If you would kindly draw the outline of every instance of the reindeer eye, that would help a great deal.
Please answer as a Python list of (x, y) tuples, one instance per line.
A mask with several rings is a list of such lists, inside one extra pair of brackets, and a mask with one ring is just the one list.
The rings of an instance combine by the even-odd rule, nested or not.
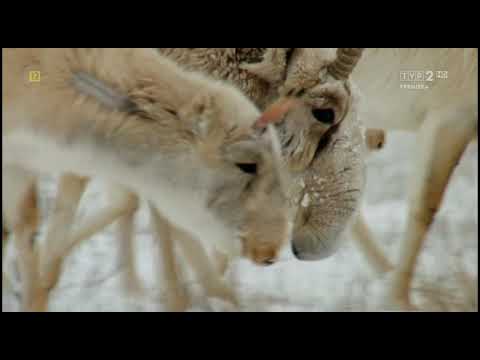
[(250, 174), (256, 174), (257, 172), (257, 164), (255, 163), (236, 163), (235, 165), (242, 171), (245, 173)]
[(335, 113), (333, 109), (313, 109), (312, 112), (313, 117), (318, 121), (324, 124), (331, 125), (334, 123), (335, 117)]

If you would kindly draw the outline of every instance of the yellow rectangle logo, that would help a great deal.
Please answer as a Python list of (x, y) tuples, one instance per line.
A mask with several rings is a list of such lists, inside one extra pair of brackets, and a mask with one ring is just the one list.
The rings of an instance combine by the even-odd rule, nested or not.
[(41, 78), (41, 74), (40, 71), (29, 71), (29, 81), (32, 82), (40, 82)]

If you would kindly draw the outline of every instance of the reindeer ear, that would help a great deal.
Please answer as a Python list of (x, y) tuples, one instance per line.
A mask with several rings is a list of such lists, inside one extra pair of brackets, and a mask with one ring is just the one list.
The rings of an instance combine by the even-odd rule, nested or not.
[(124, 111), (129, 112), (136, 109), (136, 104), (125, 94), (110, 85), (90, 74), (85, 72), (79, 72), (74, 74), (73, 79), (73, 86), (81, 93), (94, 98), (103, 105), (112, 110)]
[(385, 130), (381, 129), (371, 128), (367, 128), (365, 131), (365, 136), (367, 148), (370, 150), (378, 150), (382, 148), (384, 146), (386, 137)]
[(253, 127), (257, 129), (262, 129), (266, 128), (268, 124), (272, 124), (281, 121), (286, 114), (291, 110), (299, 105), (300, 103), (297, 99), (290, 97), (281, 97), (276, 101), (272, 104), (267, 107), (267, 108), (261, 115), (254, 124)]
[(215, 127), (220, 126), (219, 109), (213, 95), (204, 93), (200, 93), (195, 96), (188, 104), (180, 109), (179, 114), (180, 119), (200, 137), (206, 137)]
[(257, 76), (271, 84), (275, 84), (282, 81), (284, 79), (287, 65), (287, 53), (292, 49), (282, 48), (268, 48), (265, 52), (262, 61), (258, 63), (244, 63), (240, 64), (240, 68), (249, 72)]

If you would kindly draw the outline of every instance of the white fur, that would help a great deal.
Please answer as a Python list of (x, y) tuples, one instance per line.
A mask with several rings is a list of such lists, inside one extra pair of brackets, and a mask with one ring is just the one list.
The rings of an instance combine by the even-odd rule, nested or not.
[[(129, 184), (134, 184), (136, 189), (141, 189), (141, 195), (153, 201), (158, 208), (170, 221), (203, 239), (209, 239), (223, 251), (235, 256), (239, 256), (241, 251), (239, 242), (226, 240), (232, 238), (231, 233), (209, 213), (204, 205), (206, 201), (206, 191), (201, 190), (185, 192), (178, 192), (178, 183), (182, 181), (181, 177), (173, 179), (162, 178), (161, 182), (152, 183), (147, 180), (152, 178), (147, 174), (153, 169), (151, 165), (146, 165), (139, 168), (131, 169), (116, 160), (114, 154), (104, 152), (90, 144), (77, 144), (72, 147), (66, 147), (48, 138), (31, 132), (21, 131), (15, 131), (5, 136), (3, 140), (3, 154), (2, 159), (4, 164), (16, 164), (40, 173), (73, 173), (89, 177), (97, 176), (113, 183), (126, 176), (129, 178)], [(102, 166), (94, 166), (94, 164), (102, 164)]]

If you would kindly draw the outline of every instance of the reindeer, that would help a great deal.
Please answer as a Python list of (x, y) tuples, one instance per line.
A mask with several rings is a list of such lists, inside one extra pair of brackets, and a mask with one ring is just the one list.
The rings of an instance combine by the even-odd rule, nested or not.
[[(414, 309), (409, 298), (412, 278), (419, 252), (441, 202), (450, 178), (466, 147), (476, 136), (478, 124), (477, 95), (478, 49), (366, 49), (352, 74), (352, 81), (358, 89), (361, 103), (359, 116), (366, 126), (388, 130), (405, 130), (418, 132), (419, 145), (414, 172), (411, 179), (407, 227), (397, 266), (393, 267), (376, 245), (361, 212), (354, 219), (352, 230), (372, 265), (382, 274), (394, 269), (393, 280), (386, 300), (402, 309)], [(320, 66), (327, 60), (332, 49), (294, 49), (286, 68), (287, 78), (296, 72), (303, 72), (304, 84), (322, 77), (325, 66)], [(399, 82), (401, 71), (410, 69), (427, 70), (448, 70), (448, 79), (436, 80), (427, 91), (414, 91), (402, 89)], [(296, 132), (311, 131), (317, 124), (313, 121), (297, 124)], [(309, 85), (298, 84), (292, 87), (298, 91), (306, 90), (303, 95), (319, 98), (309, 90)], [(314, 251), (307, 249), (307, 256), (299, 255), (304, 259), (318, 259)], [(293, 247), (297, 244), (294, 236)]]
[[(284, 186), (286, 175), (281, 167), (274, 129), (270, 129), (264, 137), (258, 130), (290, 109), (282, 99), (261, 116), (256, 107), (234, 87), (182, 69), (172, 61), (150, 49), (4, 49), (2, 63), (4, 74), (3, 87), (8, 90), (3, 93), (2, 156), (3, 209), (7, 226), (12, 230), (19, 255), (25, 309), (45, 309), (49, 289), (39, 274), (39, 253), (32, 243), (40, 219), (36, 202), (36, 174), (57, 172), (66, 174), (63, 190), (70, 189), (66, 196), (67, 208), (78, 202), (87, 177), (101, 178), (128, 190), (123, 191), (146, 197), (172, 224), (209, 242), (230, 254), (247, 256), (258, 264), (270, 264), (275, 262), (279, 252), (289, 239), (288, 206)], [(41, 71), (41, 82), (31, 83), (27, 81), (29, 71)]]
[[(415, 266), (421, 249), (440, 206), (452, 174), (469, 143), (476, 138), (478, 123), (478, 49), (410, 49), (368, 49), (352, 75), (352, 78), (361, 90), (365, 103), (363, 120), (367, 126), (378, 126), (387, 130), (406, 130), (418, 133), (418, 148), (410, 183), (409, 205), (405, 237), (400, 249), (400, 255), (392, 275), (392, 284), (386, 299), (403, 309), (415, 309), (409, 297)], [(426, 90), (414, 91), (401, 88), (399, 81), (401, 71), (414, 69), (420, 71), (448, 71), (448, 79), (436, 79)], [(370, 232), (361, 218), (358, 226), (373, 244)], [(393, 267), (385, 262), (382, 272), (389, 271)]]

